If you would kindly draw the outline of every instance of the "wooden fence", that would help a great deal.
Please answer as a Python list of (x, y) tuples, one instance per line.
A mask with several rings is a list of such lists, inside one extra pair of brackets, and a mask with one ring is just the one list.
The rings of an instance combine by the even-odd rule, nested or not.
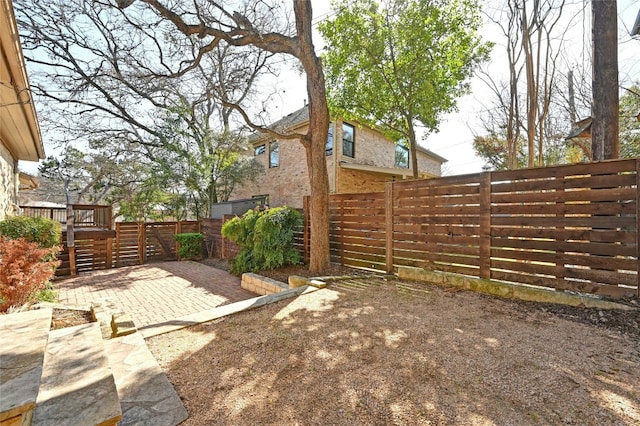
[(388, 183), (384, 193), (337, 195), (330, 196), (332, 260), (347, 265), (391, 272), (399, 266), (415, 266), (497, 280), (619, 297), (639, 295), (638, 193), (640, 174), (640, 160), (632, 159), (555, 167), (486, 173), (437, 179)]
[[(75, 231), (75, 251), (76, 269), (78, 273), (94, 270), (142, 264), (151, 261), (177, 260), (177, 244), (173, 236), (178, 233), (195, 232), (200, 232), (200, 223), (196, 221), (184, 221), (180, 222), (149, 222), (145, 223), (127, 222), (116, 223), (115, 231), (107, 235), (107, 231), (93, 230)], [(65, 249), (60, 256), (61, 264), (57, 271), (58, 276), (71, 275), (71, 269), (68, 249), (65, 245)]]
[[(640, 297), (638, 282), (640, 265), (638, 223), (639, 218), (640, 158), (585, 164), (485, 173), (425, 180), (389, 182), (384, 193), (331, 195), (330, 200), (330, 245), (332, 261), (344, 265), (391, 272), (402, 266), (413, 266), (489, 279), (618, 297)], [(222, 238), (220, 230), (226, 218), (190, 222), (117, 223), (114, 243), (88, 243), (77, 236), (78, 268), (111, 267), (139, 264), (147, 261), (176, 259), (175, 233), (200, 231), (204, 234), (206, 255), (231, 259), (237, 251), (235, 244)], [(305, 225), (296, 235), (296, 244), (308, 261), (310, 236), (309, 209), (304, 208)]]

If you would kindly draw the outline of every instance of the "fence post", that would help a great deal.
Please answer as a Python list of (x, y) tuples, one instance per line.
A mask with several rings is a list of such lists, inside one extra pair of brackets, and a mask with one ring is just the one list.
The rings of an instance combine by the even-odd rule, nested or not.
[(385, 260), (386, 266), (385, 271), (392, 274), (394, 269), (393, 264), (393, 244), (394, 240), (393, 229), (393, 182), (385, 182), (385, 235), (386, 239), (385, 248)]
[(480, 179), (480, 227), (479, 231), (480, 239), (479, 256), (480, 270), (479, 272), (480, 278), (489, 279), (491, 278), (491, 218), (491, 172), (482, 172)]
[(71, 276), (76, 276), (77, 274), (75, 246), (74, 223), (74, 216), (75, 214), (72, 205), (68, 204), (66, 208), (67, 216), (66, 225), (67, 239), (66, 243), (68, 248), (70, 267), (70, 272)]
[(113, 253), (113, 239), (111, 238), (107, 238), (106, 241), (106, 254), (105, 265), (107, 269), (111, 269), (112, 267)]
[(310, 259), (309, 253), (310, 241), (310, 210), (309, 208), (310, 196), (303, 196), (303, 215), (304, 219), (303, 226), (303, 258), (305, 263), (308, 263)]
[(115, 252), (116, 268), (120, 268), (120, 248), (121, 242), (120, 238), (121, 234), (121, 225), (118, 221), (118, 223), (115, 223), (116, 237), (116, 250)]
[(226, 216), (222, 214), (221, 223), (221, 230), (220, 234), (221, 238), (221, 257), (222, 259), (226, 259), (226, 240), (222, 234), (222, 228), (226, 221)]
[(140, 226), (140, 232), (139, 236), (140, 240), (139, 248), (140, 252), (140, 264), (142, 264), (146, 263), (147, 254), (146, 229), (147, 225), (146, 222), (142, 222)]
[(640, 233), (639, 229), (640, 225), (640, 159), (637, 158), (635, 162), (636, 176), (636, 226), (635, 230), (636, 234), (636, 253), (637, 267), (636, 272), (637, 274), (636, 279), (637, 295), (640, 299)]

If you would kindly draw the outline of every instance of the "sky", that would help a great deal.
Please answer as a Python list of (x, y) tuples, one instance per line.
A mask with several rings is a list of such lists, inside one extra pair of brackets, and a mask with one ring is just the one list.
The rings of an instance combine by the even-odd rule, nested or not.
[[(443, 116), (439, 128), (439, 132), (428, 135), (419, 143), (424, 147), (448, 159), (443, 169), (444, 174), (453, 175), (481, 172), (483, 161), (475, 155), (472, 144), (474, 134), (483, 134), (478, 118), (483, 102), (489, 95), (485, 85), (475, 76), (471, 81), (471, 93), (458, 99), (458, 111)], [(619, 32), (619, 79), (621, 84), (629, 84), (635, 81), (640, 81), (640, 39), (632, 39), (627, 32), (632, 26), (640, 9), (640, 3), (635, 0), (618, 0)], [(304, 76), (294, 69), (284, 67), (278, 81), (270, 84), (277, 84), (279, 97), (275, 98), (273, 118), (277, 119), (300, 108), (305, 104), (307, 96)], [(489, 66), (501, 71), (500, 64), (504, 57), (503, 40), (499, 31), (495, 26), (486, 23), (480, 32), (485, 40), (495, 43)], [(312, 0), (315, 24), (332, 16), (329, 0)], [(588, 3), (582, 5), (586, 12), (577, 28), (585, 27), (588, 32), (586, 42), (590, 43), (590, 8)], [(20, 168), (28, 173), (37, 174), (37, 162), (20, 162)], [(584, 35), (580, 33), (574, 39), (578, 51), (583, 50)], [(321, 51), (323, 45), (320, 35), (316, 32), (313, 37), (317, 52)], [(55, 150), (44, 137), (46, 155), (51, 155)]]
[[(482, 130), (478, 117), (483, 102), (489, 95), (485, 85), (477, 76), (471, 80), (471, 93), (458, 99), (458, 111), (443, 115), (438, 133), (429, 134), (420, 144), (424, 147), (448, 159), (444, 167), (444, 174), (455, 175), (481, 172), (484, 162), (475, 154), (472, 144), (474, 134), (482, 134)], [(619, 80), (621, 85), (640, 80), (640, 39), (632, 39), (628, 32), (632, 26), (640, 9), (640, 2), (633, 0), (619, 0), (617, 6), (618, 11), (619, 53)], [(281, 102), (282, 116), (302, 107), (307, 97), (304, 77), (293, 71), (285, 71), (282, 77), (286, 93)], [(486, 23), (480, 32), (485, 40), (495, 43), (489, 66), (497, 68), (504, 59), (503, 37), (496, 26)], [(312, 4), (314, 9), (314, 23), (331, 17), (330, 1), (326, 0), (314, 0)], [(576, 7), (585, 8), (586, 12), (585, 21), (580, 17), (576, 30), (581, 30), (584, 23), (588, 32), (586, 42), (590, 44), (590, 5), (578, 2)], [(582, 50), (583, 33), (574, 36), (573, 42), (577, 45), (577, 51)], [(314, 35), (314, 43), (318, 52), (322, 50), (322, 40), (317, 31)]]

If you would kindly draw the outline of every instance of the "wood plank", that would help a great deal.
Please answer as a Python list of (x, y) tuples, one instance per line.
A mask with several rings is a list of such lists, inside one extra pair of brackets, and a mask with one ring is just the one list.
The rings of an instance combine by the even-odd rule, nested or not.
[(586, 163), (527, 169), (520, 169), (514, 170), (493, 172), (492, 182), (497, 182), (519, 180), (542, 179), (552, 177), (590, 175), (599, 175), (629, 172), (635, 172), (635, 159), (629, 160), (616, 160)]
[(565, 265), (587, 266), (599, 269), (607, 268), (625, 270), (632, 270), (636, 261), (635, 258), (600, 256), (585, 254), (558, 252), (525, 251), (509, 249), (503, 250), (496, 248), (492, 248), (491, 253), (492, 258), (499, 259), (511, 259), (523, 261), (558, 263)]
[(536, 250), (545, 250), (551, 252), (558, 250), (564, 252), (587, 253), (596, 255), (613, 256), (634, 256), (636, 249), (635, 244), (631, 245), (616, 244), (596, 243), (565, 242), (551, 241), (539, 241), (499, 238), (492, 238), (491, 243), (493, 248), (510, 248)]
[(503, 193), (510, 193), (530, 191), (539, 191), (560, 190), (580, 188), (591, 188), (589, 189), (624, 187), (631, 187), (635, 185), (635, 173), (630, 174), (590, 175), (580, 175), (564, 176), (553, 178), (534, 180), (527, 180), (499, 183), (492, 184), (492, 191), (494, 194)]
[(614, 188), (610, 189), (597, 189), (593, 190), (589, 189), (569, 191), (556, 191), (528, 193), (500, 193), (492, 195), (492, 203), (504, 203), (508, 204), (521, 203), (560, 202), (568, 202), (589, 201), (593, 202), (602, 201), (628, 201), (635, 200), (635, 188)]
[(495, 216), (492, 219), (492, 226), (533, 227), (554, 227), (558, 226), (569, 227), (588, 227), (602, 229), (613, 229), (620, 228), (635, 229), (637, 222), (635, 216), (566, 216), (562, 217), (520, 216), (503, 217)]
[(635, 202), (599, 202), (579, 204), (559, 204), (555, 202), (546, 202), (538, 204), (527, 203), (515, 204), (497, 204), (492, 207), (492, 214), (497, 215), (574, 215), (578, 214), (619, 215), (635, 215), (637, 206)]
[(493, 227), (491, 232), (493, 237), (502, 238), (518, 238), (545, 239), (555, 241), (563, 241), (572, 240), (586, 242), (616, 243), (629, 244), (636, 244), (636, 231), (602, 230), (588, 228), (576, 229), (557, 229), (549, 227), (545, 228)]
[(393, 196), (393, 182), (387, 182), (385, 185), (385, 222), (386, 226), (385, 233), (385, 270), (388, 274), (393, 272), (393, 250), (394, 228), (394, 214), (393, 207), (394, 209)]

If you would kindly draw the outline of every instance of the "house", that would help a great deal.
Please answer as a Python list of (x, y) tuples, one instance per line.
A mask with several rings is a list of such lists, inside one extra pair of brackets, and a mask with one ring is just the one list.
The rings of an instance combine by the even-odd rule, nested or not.
[(25, 63), (19, 39), (17, 25), (11, 1), (0, 0), (0, 221), (9, 215), (14, 215), (18, 213), (17, 197), (20, 185), (34, 187), (35, 181), (29, 176), (18, 171), (18, 160), (37, 161), (44, 158), (44, 151), (38, 122), (29, 86)]
[[(413, 176), (408, 148), (385, 137), (380, 131), (355, 122), (336, 119), (330, 124), (326, 150), (327, 167), (331, 194), (376, 192), (384, 190), (386, 182), (407, 179)], [(305, 149), (302, 144), (295, 140), (277, 140), (267, 134), (259, 134), (250, 139), (252, 147), (249, 155), (253, 155), (265, 168), (264, 176), (259, 177), (255, 183), (247, 183), (237, 186), (229, 200), (242, 199), (260, 196), (268, 196), (269, 206), (287, 205), (292, 207), (301, 208), (303, 204), (303, 197), (310, 194), (310, 190)], [(446, 159), (426, 149), (418, 147), (418, 165), (420, 178), (440, 177), (442, 165)], [(270, 126), (273, 130), (306, 133), (309, 123), (308, 108), (305, 107), (288, 115)]]

